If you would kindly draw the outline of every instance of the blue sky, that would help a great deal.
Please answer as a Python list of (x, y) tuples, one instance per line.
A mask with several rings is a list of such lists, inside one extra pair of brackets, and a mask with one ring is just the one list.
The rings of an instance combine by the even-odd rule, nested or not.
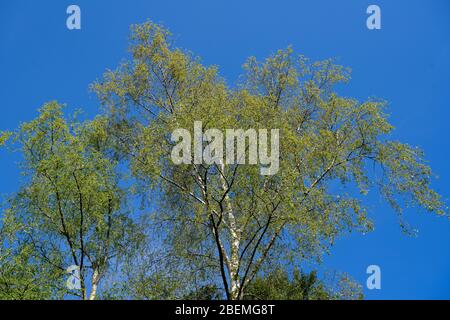
[[(108, 68), (115, 68), (126, 55), (127, 39), (130, 24), (142, 22), (149, 18), (165, 25), (175, 34), (177, 45), (190, 50), (202, 57), (204, 63), (217, 65), (230, 84), (236, 81), (244, 61), (250, 54), (262, 59), (277, 50), (292, 44), (294, 49), (314, 60), (335, 57), (339, 63), (352, 68), (352, 82), (338, 92), (361, 99), (376, 96), (389, 101), (390, 118), (395, 127), (394, 138), (423, 148), (435, 174), (439, 176), (433, 187), (446, 197), (450, 198), (450, 139), (448, 121), (450, 117), (450, 2), (446, 0), (407, 0), (387, 1), (381, 0), (241, 1), (232, 0), (162, 1), (137, 0), (121, 1), (92, 0), (52, 1), (15, 0), (0, 2), (0, 130), (13, 129), (20, 123), (36, 116), (36, 109), (47, 101), (56, 99), (69, 105), (70, 109), (81, 107), (91, 116), (98, 112), (98, 104), (94, 95), (88, 91), (88, 85)], [(367, 299), (450, 299), (450, 220), (413, 210), (406, 211), (407, 220), (419, 230), (418, 237), (408, 237), (402, 234), (395, 213), (373, 193), (367, 199), (371, 216), (375, 221), (375, 231), (367, 235), (353, 234), (338, 241), (324, 261), (324, 269), (346, 271), (364, 285), (367, 265), (378, 264), (382, 272), (382, 290), (364, 290)], [(7, 194), (17, 189), (20, 179), (15, 156), (0, 150), (0, 194)], [(66, 27), (66, 8), (71, 4), (80, 5), (82, 13), (82, 30), (69, 31)], [(379, 4), (382, 14), (382, 30), (369, 31), (366, 27), (366, 8), (371, 4)]]

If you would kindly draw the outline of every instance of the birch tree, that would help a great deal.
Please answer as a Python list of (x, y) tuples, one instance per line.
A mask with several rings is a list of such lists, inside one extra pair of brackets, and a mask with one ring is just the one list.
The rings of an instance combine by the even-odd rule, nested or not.
[[(27, 247), (32, 265), (39, 266), (56, 276), (59, 286), (64, 288), (64, 293), (78, 296), (83, 299), (95, 299), (101, 282), (111, 265), (133, 249), (140, 239), (139, 230), (124, 204), (125, 194), (119, 185), (120, 181), (115, 162), (108, 152), (109, 144), (101, 117), (89, 122), (80, 123), (73, 119), (69, 121), (63, 115), (62, 106), (55, 102), (44, 104), (37, 119), (22, 124), (17, 131), (2, 134), (3, 143), (8, 141), (15, 151), (21, 151), (24, 182), (20, 190), (10, 198), (3, 214), (3, 224), (8, 235), (14, 239), (7, 247), (11, 250), (17, 250), (23, 244)], [(76, 266), (79, 270), (80, 290), (70, 290), (65, 286), (68, 276), (66, 269), (70, 266)], [(39, 276), (35, 281), (46, 280)], [(56, 298), (51, 293), (48, 298)]]
[[(315, 62), (294, 54), (292, 49), (280, 50), (262, 62), (250, 57), (244, 66), (244, 74), (237, 86), (230, 86), (219, 76), (217, 67), (202, 65), (199, 58), (174, 46), (169, 32), (161, 26), (148, 22), (132, 27), (130, 52), (132, 56), (115, 71), (109, 71), (93, 86), (108, 115), (108, 134), (114, 137), (116, 148), (126, 157), (138, 182), (137, 187), (147, 199), (158, 200), (163, 204), (156, 219), (166, 226), (166, 239), (172, 246), (174, 254), (200, 266), (203, 271), (219, 283), (227, 299), (243, 299), (246, 288), (268, 264), (301, 264), (306, 259), (319, 258), (342, 233), (354, 230), (366, 232), (373, 228), (363, 201), (367, 192), (375, 192), (388, 201), (398, 214), (401, 226), (407, 228), (402, 216), (402, 208), (413, 207), (443, 215), (448, 211), (438, 195), (430, 187), (432, 175), (420, 149), (388, 139), (393, 128), (387, 119), (385, 102), (377, 99), (362, 101), (340, 96), (335, 89), (337, 84), (345, 84), (349, 79), (349, 71), (330, 60)], [(280, 168), (278, 174), (266, 176), (260, 174), (260, 165), (212, 163), (174, 165), (170, 157), (174, 143), (170, 136), (175, 129), (183, 128), (191, 131), (195, 121), (202, 121), (204, 131), (208, 129), (280, 129)]]

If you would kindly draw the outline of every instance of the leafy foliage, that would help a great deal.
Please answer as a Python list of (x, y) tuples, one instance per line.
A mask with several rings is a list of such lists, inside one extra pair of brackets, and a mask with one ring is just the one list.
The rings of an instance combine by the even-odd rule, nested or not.
[(2, 239), (5, 239), (0, 248), (0, 300), (39, 300), (57, 298), (62, 298), (65, 292), (64, 288), (60, 285), (61, 272), (55, 272), (39, 259), (34, 252), (32, 245), (25, 243), (17, 243), (13, 246), (9, 245), (7, 239), (1, 231)]
[(125, 209), (124, 203), (125, 197), (124, 191), (118, 185), (119, 179), (116, 169), (116, 163), (107, 156), (108, 144), (102, 118), (98, 118), (91, 122), (80, 124), (73, 122), (69, 124), (63, 117), (61, 106), (54, 101), (43, 106), (38, 118), (22, 125), (20, 129), (13, 135), (12, 142), (20, 148), (24, 159), (22, 164), (23, 172), (27, 179), (20, 191), (9, 200), (9, 205), (4, 215), (6, 232), (27, 244), (27, 248), (32, 248), (34, 255), (38, 255), (55, 274), (63, 274), (69, 265), (79, 266), (81, 274), (81, 298), (87, 298), (86, 284), (91, 283), (90, 298), (95, 298), (97, 285), (113, 260), (127, 254), (139, 238), (139, 230)]
[[(109, 116), (110, 132), (115, 136), (118, 149), (128, 157), (143, 194), (157, 189), (168, 209), (158, 216), (159, 221), (168, 221), (169, 241), (177, 254), (194, 264), (196, 258), (210, 266), (208, 271), (220, 276), (228, 298), (240, 298), (246, 288), (269, 260), (293, 259), (299, 262), (306, 258), (318, 257), (344, 232), (353, 230), (370, 231), (372, 225), (361, 199), (371, 190), (378, 190), (401, 215), (401, 207), (417, 206), (439, 214), (448, 214), (439, 196), (430, 187), (431, 172), (419, 149), (387, 139), (392, 127), (387, 120), (384, 101), (373, 99), (363, 102), (340, 96), (334, 91), (335, 85), (349, 81), (349, 71), (329, 60), (312, 62), (302, 56), (295, 56), (291, 48), (280, 50), (263, 62), (251, 57), (244, 66), (245, 73), (239, 86), (231, 87), (219, 76), (217, 68), (202, 66), (199, 58), (172, 46), (169, 32), (160, 26), (149, 22), (132, 27), (131, 59), (115, 71), (107, 72), (102, 80), (93, 85)], [(192, 130), (194, 121), (202, 121), (204, 130), (214, 128), (224, 131), (228, 128), (280, 129), (280, 172), (272, 176), (260, 176), (258, 165), (226, 165), (220, 162), (212, 164), (174, 165), (170, 160), (170, 152), (173, 146), (170, 136), (174, 129), (183, 128)]]
[[(22, 125), (18, 131), (0, 134), (0, 145), (11, 143), (23, 154), (23, 173), (26, 179), (21, 189), (10, 199), (3, 216), (5, 235), (15, 241), (3, 247), (1, 264), (14, 266), (14, 256), (24, 262), (23, 269), (8, 269), (4, 279), (15, 280), (19, 289), (28, 280), (53, 271), (52, 283), (72, 264), (80, 266), (82, 287), (80, 298), (95, 298), (99, 283), (114, 265), (121, 275), (106, 285), (102, 296), (109, 298), (144, 298), (215, 297), (214, 290), (220, 288), (219, 296), (234, 299), (256, 297), (312, 299), (337, 298), (337, 293), (328, 292), (314, 274), (307, 275), (296, 271), (291, 278), (286, 272), (290, 266), (301, 265), (305, 260), (319, 259), (342, 233), (354, 231), (369, 232), (373, 227), (362, 199), (369, 192), (379, 192), (398, 213), (403, 227), (402, 208), (415, 207), (442, 215), (449, 214), (440, 197), (430, 186), (432, 174), (420, 149), (388, 139), (393, 128), (387, 119), (385, 102), (377, 99), (362, 101), (340, 96), (335, 87), (350, 80), (350, 71), (329, 60), (314, 62), (294, 54), (292, 48), (278, 51), (262, 62), (253, 57), (244, 64), (244, 73), (239, 83), (231, 87), (220, 75), (216, 66), (203, 66), (197, 56), (173, 46), (170, 32), (161, 26), (148, 22), (131, 28), (131, 58), (92, 85), (104, 109), (103, 114), (91, 121), (65, 120), (60, 104), (53, 102), (44, 105), (36, 119)], [(174, 143), (170, 136), (175, 129), (184, 128), (191, 132), (195, 121), (201, 121), (204, 129), (278, 129), (280, 133), (280, 169), (276, 175), (261, 176), (260, 165), (212, 163), (174, 165), (170, 156)], [(342, 298), (359, 298), (357, 287), (344, 280), (338, 291)], [(155, 210), (151, 226), (137, 219), (139, 209)], [(133, 190), (144, 200), (140, 209), (133, 202), (133, 215), (128, 209), (127, 201)], [(46, 289), (38, 292), (31, 290), (28, 297), (56, 297), (60, 292)], [(286, 270), (271, 271), (271, 265), (282, 265)], [(129, 167), (132, 176), (129, 181), (124, 178)]]
[(320, 300), (343, 299), (363, 299), (362, 288), (356, 284), (345, 276), (342, 276), (336, 285), (338, 290), (331, 285), (327, 286), (323, 281), (319, 280), (315, 271), (309, 273), (303, 273), (296, 268), (290, 276), (285, 269), (278, 268), (266, 275), (258, 276), (253, 283), (249, 284), (243, 299), (256, 300)]

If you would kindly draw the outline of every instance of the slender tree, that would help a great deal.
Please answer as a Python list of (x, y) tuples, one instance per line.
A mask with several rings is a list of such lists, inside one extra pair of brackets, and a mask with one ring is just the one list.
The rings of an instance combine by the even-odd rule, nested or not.
[[(108, 138), (104, 129), (104, 119), (99, 117), (90, 122), (80, 123), (74, 120), (68, 121), (64, 118), (61, 105), (53, 101), (43, 106), (38, 117), (32, 121), (22, 124), (18, 131), (1, 135), (5, 143), (8, 137), (13, 145), (22, 153), (23, 159), (22, 166), (25, 179), (23, 186), (9, 201), (3, 217), (4, 224), (8, 229), (9, 236), (19, 240), (8, 245), (10, 249), (15, 250), (25, 244), (24, 250), (32, 250), (26, 257), (33, 257), (35, 267), (41, 266), (58, 276), (59, 283), (64, 286), (68, 275), (63, 276), (70, 265), (79, 269), (79, 278), (81, 290), (64, 290), (68, 293), (76, 295), (83, 299), (96, 299), (99, 283), (113, 263), (118, 261), (128, 253), (133, 251), (140, 239), (139, 229), (124, 205), (125, 195), (119, 184), (120, 180), (115, 162), (108, 152)], [(17, 260), (16, 267), (23, 268)]]
[[(335, 92), (335, 86), (349, 81), (349, 71), (329, 60), (312, 62), (302, 56), (295, 56), (290, 48), (281, 50), (262, 62), (251, 57), (244, 66), (245, 72), (239, 85), (231, 87), (218, 75), (217, 67), (204, 67), (198, 58), (173, 46), (169, 31), (148, 21), (132, 27), (131, 42), (132, 57), (115, 71), (111, 71), (93, 85), (108, 114), (108, 134), (114, 137), (117, 150), (129, 161), (141, 191), (153, 201), (157, 196), (162, 204), (157, 220), (166, 224), (167, 241), (172, 245), (173, 252), (218, 281), (228, 299), (243, 299), (246, 290), (268, 262), (294, 261), (300, 263), (305, 259), (320, 256), (341, 233), (352, 230), (369, 231), (372, 226), (362, 202), (363, 196), (370, 191), (377, 192), (387, 200), (401, 217), (403, 206), (416, 206), (438, 214), (447, 214), (439, 195), (430, 188), (431, 173), (420, 150), (388, 138), (393, 128), (387, 120), (384, 101), (373, 99), (363, 102), (340, 96)], [(261, 175), (261, 165), (227, 164), (220, 159), (210, 163), (176, 165), (170, 158), (175, 143), (170, 139), (174, 130), (182, 128), (191, 132), (195, 121), (201, 121), (203, 131), (215, 128), (224, 132), (228, 129), (278, 129), (280, 136), (279, 171), (273, 175)]]

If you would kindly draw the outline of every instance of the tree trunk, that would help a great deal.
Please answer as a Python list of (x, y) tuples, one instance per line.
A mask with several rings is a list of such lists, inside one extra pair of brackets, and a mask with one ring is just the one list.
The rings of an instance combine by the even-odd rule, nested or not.
[(229, 225), (231, 239), (230, 240), (230, 250), (231, 250), (229, 267), (230, 285), (231, 283), (230, 298), (231, 300), (235, 300), (239, 299), (240, 283), (240, 279), (238, 271), (239, 269), (239, 256), (240, 242), (241, 238), (240, 233), (241, 232), (237, 225), (236, 220), (228, 193), (229, 191), (229, 187), (225, 178), (225, 166), (223, 163), (221, 166), (222, 173), (221, 178), (223, 192), (226, 193), (225, 199)]
[(98, 285), (99, 279), (99, 274), (98, 269), (94, 269), (92, 280), (92, 284), (91, 291), (89, 298), (89, 300), (95, 300), (97, 292)]

